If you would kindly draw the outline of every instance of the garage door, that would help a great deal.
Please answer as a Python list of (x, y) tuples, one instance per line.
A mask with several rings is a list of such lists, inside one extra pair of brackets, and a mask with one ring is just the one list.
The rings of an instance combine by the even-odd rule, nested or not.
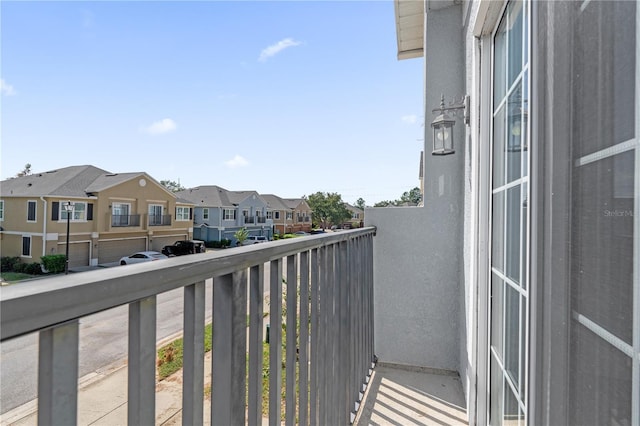
[(154, 236), (150, 245), (150, 250), (154, 250), (160, 252), (163, 247), (167, 245), (172, 245), (177, 241), (186, 239), (186, 235), (173, 235), (175, 236), (170, 236), (158, 237)]
[(104, 263), (117, 262), (122, 257), (138, 251), (145, 251), (147, 242), (146, 238), (142, 238), (115, 240), (103, 241), (99, 241), (98, 263)]
[[(90, 243), (86, 241), (84, 242), (79, 242), (75, 243), (72, 241), (69, 247), (69, 267), (71, 268), (81, 266), (88, 266), (90, 263)], [(66, 244), (58, 244), (58, 254), (66, 254)]]

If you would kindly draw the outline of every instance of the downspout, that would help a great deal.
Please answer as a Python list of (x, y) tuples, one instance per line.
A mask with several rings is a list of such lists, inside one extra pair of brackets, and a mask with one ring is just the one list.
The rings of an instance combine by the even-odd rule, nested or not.
[(47, 227), (47, 217), (48, 219), (47, 210), (47, 204), (46, 200), (43, 195), (39, 198), (43, 201), (43, 226), (42, 247), (42, 256), (46, 255), (46, 247)]

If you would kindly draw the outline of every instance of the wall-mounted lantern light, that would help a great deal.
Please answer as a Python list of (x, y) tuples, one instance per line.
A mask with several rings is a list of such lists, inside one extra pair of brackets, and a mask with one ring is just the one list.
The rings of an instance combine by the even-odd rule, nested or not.
[(454, 118), (456, 115), (456, 111), (462, 109), (464, 117), (465, 124), (469, 124), (469, 97), (465, 96), (460, 102), (452, 102), (449, 106), (445, 106), (444, 94), (441, 99), (440, 107), (432, 110), (433, 113), (439, 113), (439, 115), (435, 118), (431, 124), (433, 131), (433, 148), (432, 155), (446, 155), (455, 153), (454, 147), (453, 128), (455, 124), (455, 119), (450, 117), (447, 112), (452, 110)]

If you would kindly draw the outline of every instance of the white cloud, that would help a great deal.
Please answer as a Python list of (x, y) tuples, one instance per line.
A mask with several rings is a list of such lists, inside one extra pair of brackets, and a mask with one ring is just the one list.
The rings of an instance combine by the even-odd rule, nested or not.
[(269, 58), (277, 54), (287, 48), (297, 46), (301, 44), (301, 42), (296, 41), (290, 38), (286, 38), (281, 40), (274, 44), (269, 46), (261, 51), (260, 55), (258, 60), (262, 62), (266, 61)]
[(235, 168), (244, 167), (249, 165), (249, 162), (243, 157), (239, 155), (235, 155), (234, 158), (225, 162), (226, 166), (230, 168)]
[(149, 126), (141, 128), (142, 132), (154, 135), (162, 134), (170, 132), (176, 130), (177, 125), (172, 119), (166, 118), (159, 121), (153, 123)]
[(8, 96), (12, 96), (16, 94), (17, 93), (12, 85), (6, 83), (4, 79), (0, 79), (0, 91), (3, 95)]
[(415, 115), (407, 115), (402, 117), (401, 116), (401, 120), (406, 123), (411, 124), (415, 124), (417, 121), (417, 116)]

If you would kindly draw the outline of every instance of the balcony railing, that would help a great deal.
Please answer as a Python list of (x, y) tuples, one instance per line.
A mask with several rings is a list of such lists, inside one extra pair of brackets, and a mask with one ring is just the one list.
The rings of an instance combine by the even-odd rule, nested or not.
[(148, 225), (151, 226), (170, 226), (172, 222), (172, 216), (170, 215), (149, 215), (148, 220)]
[(244, 223), (247, 224), (251, 224), (255, 223), (255, 218), (252, 216), (245, 216), (244, 219)]
[(111, 223), (112, 227), (133, 227), (140, 226), (140, 217), (139, 213), (134, 215), (112, 215)]
[[(373, 366), (373, 239), (375, 228), (280, 241), (129, 266), (54, 277), (4, 288), (0, 296), (0, 342), (33, 332), (39, 331), (38, 396), (38, 423), (43, 424), (77, 424), (77, 397), (79, 346), (79, 323), (81, 318), (124, 304), (129, 305), (128, 386), (128, 424), (155, 424), (156, 299), (158, 294), (184, 287), (183, 424), (203, 424), (204, 379), (205, 280), (213, 278), (213, 319), (211, 413), (211, 424), (262, 424), (262, 339), (265, 280), (269, 286), (270, 295), (269, 424), (279, 426), (282, 420), (281, 401), (285, 398), (285, 424), (347, 424), (353, 420)], [(282, 378), (283, 342), (285, 347), (285, 392), (281, 394)], [(285, 277), (288, 296), (283, 298), (283, 281)], [(265, 262), (270, 266), (269, 277), (264, 277)], [(287, 325), (285, 343), (280, 323)], [(283, 316), (283, 299), (287, 310)]]
[(257, 221), (257, 223), (266, 223), (266, 217), (262, 216), (258, 216), (260, 217), (256, 217)]

